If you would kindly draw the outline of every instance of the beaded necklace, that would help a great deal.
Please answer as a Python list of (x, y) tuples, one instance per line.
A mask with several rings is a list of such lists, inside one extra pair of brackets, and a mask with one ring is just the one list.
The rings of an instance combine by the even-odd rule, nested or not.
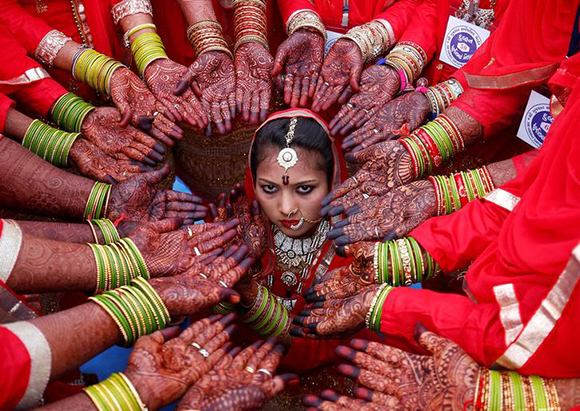
[[(311, 237), (299, 239), (288, 237), (275, 226), (273, 226), (276, 259), (277, 263), (277, 268), (281, 270), (280, 280), (289, 288), (287, 294), (291, 294), (291, 288), (296, 287), (295, 293), (300, 294), (303, 290), (303, 285), (313, 264), (319, 255), (326, 238), (326, 234), (330, 229), (330, 224), (327, 220), (323, 220), (319, 225), (315, 233)], [(291, 309), (297, 299), (285, 299), (282, 297), (290, 297), (290, 295), (281, 296), (280, 300)], [(274, 274), (269, 274), (267, 278), (268, 287), (272, 288), (274, 284)]]

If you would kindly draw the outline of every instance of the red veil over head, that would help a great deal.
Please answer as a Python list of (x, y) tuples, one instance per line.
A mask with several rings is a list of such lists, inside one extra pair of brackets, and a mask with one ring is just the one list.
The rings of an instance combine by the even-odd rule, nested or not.
[[(248, 163), (245, 181), (245, 189), (249, 203), (256, 199), (255, 192), (255, 187), (251, 171), (251, 166), (250, 162), (252, 150), (259, 131), (267, 124), (272, 121), (285, 118), (289, 119), (295, 117), (309, 118), (317, 122), (323, 129), (331, 142), (334, 161), (334, 165), (333, 176), (330, 189), (334, 189), (346, 179), (346, 166), (343, 154), (341, 150), (330, 133), (327, 123), (319, 116), (315, 113), (307, 109), (297, 109), (289, 109), (273, 113), (254, 133), (248, 156)], [(262, 275), (270, 274), (274, 270), (275, 264), (275, 260), (273, 240), (273, 233), (270, 225), (267, 223), (268, 245), (268, 250), (262, 259), (263, 267)], [(334, 256), (331, 241), (326, 241), (323, 246), (322, 256), (330, 251)], [(343, 262), (345, 260), (337, 256), (331, 260), (339, 259)], [(318, 258), (319, 263), (323, 258)], [(317, 268), (313, 266), (313, 271)], [(309, 278), (314, 277), (310, 274)]]

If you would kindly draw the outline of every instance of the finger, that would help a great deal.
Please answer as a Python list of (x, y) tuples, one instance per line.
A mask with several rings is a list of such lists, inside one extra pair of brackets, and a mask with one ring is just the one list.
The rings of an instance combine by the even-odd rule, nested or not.
[(166, 342), (167, 341), (173, 339), (179, 336), (181, 332), (181, 329), (177, 326), (171, 326), (161, 330), (160, 330)]
[(242, 117), (245, 122), (249, 122), (250, 120), (250, 114), (252, 98), (252, 93), (249, 91), (245, 91), (243, 95), (242, 112)]
[(203, 319), (196, 322), (182, 332), (180, 336), (178, 337), (184, 345), (190, 345), (194, 340), (197, 335), (198, 335), (216, 321), (223, 318), (223, 315), (215, 314)]
[(242, 351), (236, 356), (232, 362), (231, 367), (233, 369), (243, 370), (247, 365), (247, 363), (252, 356), (256, 353), (259, 348), (264, 342), (261, 340), (254, 343)]
[(231, 313), (226, 316), (220, 319), (209, 326), (202, 332), (198, 334), (193, 337), (192, 342), (195, 342), (201, 346), (205, 348), (205, 345), (219, 333), (221, 332), (232, 323), (235, 318), (235, 314)]
[(278, 367), (285, 353), (285, 349), (283, 345), (278, 344), (268, 354), (262, 361), (259, 365), (259, 369), (263, 369), (269, 371), (273, 375)]
[[(227, 101), (223, 101), (221, 102), (220, 103), (220, 109), (222, 118), (223, 118), (225, 130), (224, 134), (228, 132), (231, 132), (233, 128), (232, 125), (232, 114), (230, 111), (230, 109)], [(219, 126), (218, 129), (219, 131)]]
[(129, 105), (127, 104), (128, 105), (123, 105), (119, 108), (120, 112), (120, 117), (119, 126), (123, 128), (127, 127), (130, 123), (133, 116)]
[(401, 409), (401, 404), (397, 397), (389, 395), (363, 387), (357, 387), (354, 391), (355, 397), (374, 403), (379, 404), (384, 407), (388, 409)]
[(210, 111), (211, 115), (211, 121), (214, 122), (220, 134), (225, 134), (225, 128), (223, 123), (223, 119), (221, 113), (221, 108), (218, 102), (213, 102), (211, 105)]
[(341, 94), (338, 100), (338, 103), (341, 104), (341, 105), (346, 103), (352, 96), (354, 94), (352, 89), (350, 85), (345, 88), (345, 89)]
[(349, 80), (350, 87), (352, 88), (353, 92), (358, 93), (360, 90), (359, 84), (362, 71), (362, 66), (360, 65), (354, 67), (351, 73)]
[(293, 107), (297, 107), (299, 103), (300, 97), (301, 96), (302, 82), (301, 77), (296, 77), (294, 81), (293, 87), (292, 89), (290, 106)]
[(301, 107), (306, 107), (309, 97), (309, 93), (311, 82), (311, 78), (305, 75), (302, 79), (302, 83), (301, 87), (299, 105)]
[(325, 111), (329, 109), (338, 99), (338, 98), (342, 92), (344, 87), (343, 85), (339, 85), (332, 87), (332, 88), (329, 95), (327, 95), (326, 99), (323, 104), (322, 106), (322, 110)]
[(229, 367), (232, 362), (234, 357), (237, 356), (242, 349), (241, 347), (235, 347), (230, 350), (230, 351), (226, 353), (214, 367), (214, 369), (218, 370), (225, 369), (229, 368)]
[(267, 113), (269, 109), (270, 105), (271, 93), (271, 89), (269, 86), (268, 88), (260, 91), (259, 95), (260, 121), (262, 122), (266, 120)]
[(164, 166), (157, 170), (150, 172), (144, 174), (144, 178), (148, 185), (152, 186), (157, 184), (164, 180), (169, 174), (170, 172), (170, 168), (168, 165), (164, 165)]
[[(217, 351), (229, 341), (231, 336), (234, 332), (237, 326), (233, 324), (225, 328), (224, 331), (220, 332), (209, 340), (205, 342), (203, 346), (209, 354), (213, 354)], [(224, 353), (223, 354), (223, 350), (217, 358), (207, 358), (212, 360), (212, 367), (218, 361)]]
[(182, 122), (183, 118), (180, 112), (176, 109), (174, 101), (169, 100), (171, 99), (166, 98), (162, 98), (158, 100), (162, 105), (163, 105), (164, 109), (163, 113), (169, 118), (173, 118), (174, 120), (178, 122)]
[(194, 195), (187, 193), (178, 191), (170, 190), (166, 190), (165, 195), (166, 193), (166, 198), (168, 202), (178, 202), (193, 203), (197, 205), (200, 205), (203, 209), (207, 209), (207, 207), (201, 205), (203, 199)]
[(282, 73), (283, 68), (286, 62), (289, 50), (288, 42), (284, 41), (278, 48), (274, 61), (274, 65), (271, 71), (271, 76), (274, 77)]
[(230, 230), (215, 238), (211, 239), (211, 240), (200, 243), (198, 247), (199, 250), (202, 254), (207, 253), (224, 245), (228, 243), (237, 236), (237, 230)]
[(312, 76), (308, 90), (308, 97), (312, 99), (315, 93), (319, 78), (319, 73), (317, 72), (315, 72)]
[(192, 83), (197, 73), (194, 69), (193, 65), (189, 67), (187, 71), (181, 79), (178, 84), (174, 92), (175, 96), (181, 96), (189, 87)]
[(162, 220), (151, 223), (151, 228), (158, 233), (164, 233), (177, 230), (182, 224), (183, 219), (179, 218), (169, 218)]
[(253, 369), (254, 372), (258, 369), (260, 364), (273, 349), (276, 343), (276, 337), (270, 337), (257, 351), (247, 362), (247, 367)]
[(440, 354), (443, 349), (444, 349), (452, 343), (448, 340), (439, 336), (432, 332), (426, 330), (424, 326), (420, 323), (418, 323), (415, 328), (415, 337), (417, 341), (422, 347), (433, 355)]
[(325, 81), (323, 76), (318, 77), (318, 82), (314, 96), (313, 106), (312, 107), (314, 111), (319, 111), (325, 98), (324, 97), (328, 92), (329, 88), (329, 84)]
[(294, 76), (289, 74), (287, 74), (284, 78), (284, 103), (290, 105), (292, 100), (292, 94), (294, 82)]

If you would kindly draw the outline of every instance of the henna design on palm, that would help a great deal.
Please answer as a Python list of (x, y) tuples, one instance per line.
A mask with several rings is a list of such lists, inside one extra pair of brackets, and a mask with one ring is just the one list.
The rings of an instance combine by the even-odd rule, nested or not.
[(293, 324), (300, 327), (291, 329), (291, 335), (296, 337), (315, 338), (345, 338), (363, 328), (365, 323), (365, 317), (371, 306), (372, 300), (377, 292), (379, 285), (373, 284), (363, 289), (360, 293), (343, 298), (330, 299), (323, 295), (316, 297), (311, 296), (307, 299), (307, 303), (311, 304), (322, 303), (316, 305), (317, 308), (311, 307), (295, 316), (293, 322)]
[[(396, 187), (409, 183), (413, 180), (411, 157), (403, 145), (396, 141), (387, 141), (372, 146), (366, 149), (345, 155), (348, 160), (364, 164), (360, 170), (324, 198), (322, 204), (321, 215), (328, 214), (333, 207), (343, 207), (339, 210), (333, 210), (333, 214), (339, 214), (359, 203), (355, 201), (362, 199), (366, 200), (371, 195), (382, 195)], [(330, 204), (335, 201), (334, 206)], [(344, 196), (344, 200), (339, 200)]]
[[(140, 251), (152, 277), (174, 275), (182, 273), (195, 266), (197, 267), (209, 256), (207, 255), (232, 240), (237, 234), (235, 227), (239, 221), (232, 221), (226, 224), (201, 224), (179, 229), (183, 220), (177, 218), (173, 218), (139, 225), (129, 236), (134, 242)], [(196, 255), (196, 249), (200, 254)]]
[(359, 128), (345, 139), (342, 144), (342, 148), (346, 151), (351, 151), (356, 152), (381, 142), (391, 140), (408, 134), (417, 128), (427, 120), (430, 108), (427, 100), (422, 93), (415, 92), (407, 93), (389, 102), (378, 109), (361, 128)]
[(236, 97), (237, 112), (242, 114), (243, 120), (252, 124), (265, 121), (270, 104), (271, 97), (272, 79), (270, 73), (273, 66), (273, 59), (268, 50), (261, 44), (254, 42), (243, 43), (237, 50), (234, 63), (236, 72)]
[[(234, 329), (232, 325), (233, 315), (223, 318), (218, 315), (196, 322), (180, 334), (177, 327), (155, 332), (148, 336), (141, 337), (135, 344), (128, 363), (125, 373), (136, 389), (141, 399), (149, 409), (157, 409), (172, 402), (184, 394), (189, 387), (197, 381), (219, 361), (225, 353), (224, 347)], [(206, 349), (211, 355), (206, 358), (199, 353), (198, 349), (193, 346), (191, 342), (195, 342)]]
[(225, 134), (232, 130), (232, 120), (235, 115), (235, 97), (236, 81), (233, 61), (226, 53), (219, 51), (209, 51), (198, 56), (179, 83), (175, 93), (180, 95), (191, 86), (194, 92), (201, 98), (201, 102), (205, 112), (209, 115), (211, 122), (217, 127), (219, 134)]
[(122, 216), (130, 220), (141, 222), (146, 221), (157, 221), (165, 218), (176, 217), (184, 219), (184, 224), (189, 224), (196, 220), (204, 218), (207, 212), (207, 207), (201, 205), (201, 199), (190, 194), (168, 190), (161, 190), (154, 187), (167, 177), (170, 171), (167, 165), (160, 169), (129, 178), (113, 186), (111, 192), (106, 218), (116, 220)]
[(82, 138), (77, 138), (70, 151), (69, 155), (69, 159), (78, 169), (83, 175), (95, 180), (110, 183), (123, 180), (138, 175), (143, 172), (152, 171), (153, 169), (147, 166), (140, 166), (133, 164), (127, 156), (120, 154), (113, 156), (104, 152), (92, 143)]
[(183, 136), (183, 131), (165, 116), (166, 109), (155, 98), (144, 83), (129, 69), (123, 67), (115, 70), (111, 78), (110, 85), (110, 89), (111, 97), (120, 112), (120, 126), (125, 127), (130, 123), (135, 127), (149, 133), (158, 140), (165, 144), (173, 146), (173, 139), (181, 139)]
[[(179, 403), (178, 410), (197, 409), (203, 410), (216, 409), (240, 410), (249, 409), (256, 409), (262, 406), (269, 400), (281, 392), (287, 384), (296, 380), (298, 376), (287, 374), (273, 377), (284, 353), (284, 348), (280, 345), (276, 345), (276, 339), (269, 339), (266, 343), (258, 342), (253, 344), (235, 355), (229, 354), (209, 372), (204, 375), (187, 393)], [(268, 372), (257, 372), (260, 368)]]
[[(336, 246), (343, 246), (361, 241), (368, 241), (399, 238), (405, 236), (420, 224), (429, 218), (437, 215), (437, 203), (435, 191), (432, 183), (427, 180), (421, 180), (397, 187), (383, 195), (370, 197), (363, 202), (348, 210), (348, 216), (337, 224), (327, 233), (328, 238), (333, 239)], [(341, 207), (335, 206), (335, 210)]]
[(165, 108), (165, 115), (172, 120), (180, 122), (184, 121), (203, 130), (207, 125), (209, 120), (202, 107), (200, 102), (191, 90), (185, 90), (181, 96), (177, 96), (173, 93), (179, 82), (187, 72), (187, 68), (179, 64), (168, 59), (161, 59), (153, 62), (147, 67), (144, 74), (144, 78), (150, 90), (157, 99)]
[(359, 128), (377, 113), (381, 107), (393, 99), (400, 87), (400, 79), (398, 73), (392, 68), (388, 66), (383, 66), (373, 65), (363, 71), (361, 77), (360, 91), (350, 98), (347, 104), (340, 100), (339, 103), (344, 104), (338, 113), (332, 120), (329, 125), (333, 135), (345, 135), (354, 130)]
[[(284, 91), (284, 102), (291, 107), (306, 107), (308, 99), (313, 97), (324, 57), (324, 40), (322, 36), (319, 32), (306, 29), (299, 29), (281, 44), (277, 51), (272, 72), (272, 77), (276, 79), (280, 89)], [(284, 76), (280, 75), (284, 70)]]
[(98, 107), (88, 113), (81, 126), (81, 131), (84, 137), (105, 153), (117, 159), (123, 159), (126, 157), (146, 164), (150, 166), (155, 166), (156, 162), (162, 161), (165, 148), (153, 139), (131, 126), (121, 127), (117, 121), (119, 117), (119, 112), (116, 108), (102, 107)]
[(337, 347), (337, 354), (353, 363), (355, 366), (343, 365), (338, 368), (340, 372), (356, 381), (369, 390), (358, 390), (357, 396), (372, 398), (378, 393), (396, 397), (404, 409), (464, 409), (464, 404), (473, 399), (479, 367), (477, 363), (465, 353), (461, 347), (449, 340), (427, 331), (419, 324), (415, 333), (418, 344), (427, 351), (430, 355), (418, 355), (410, 354), (399, 349), (382, 344), (363, 340), (351, 340), (350, 347)]
[(312, 106), (313, 111), (326, 111), (337, 101), (348, 85), (355, 92), (359, 91), (359, 81), (363, 67), (363, 59), (359, 48), (353, 41), (346, 39), (339, 39), (331, 48), (324, 61), (318, 80)]

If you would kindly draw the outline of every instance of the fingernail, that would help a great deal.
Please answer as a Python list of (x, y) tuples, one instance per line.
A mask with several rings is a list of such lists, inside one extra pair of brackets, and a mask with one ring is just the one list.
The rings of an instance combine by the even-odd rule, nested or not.
[(350, 345), (351, 347), (360, 351), (366, 351), (367, 348), (369, 344), (369, 341), (360, 339), (353, 339), (352, 341), (351, 339)]

